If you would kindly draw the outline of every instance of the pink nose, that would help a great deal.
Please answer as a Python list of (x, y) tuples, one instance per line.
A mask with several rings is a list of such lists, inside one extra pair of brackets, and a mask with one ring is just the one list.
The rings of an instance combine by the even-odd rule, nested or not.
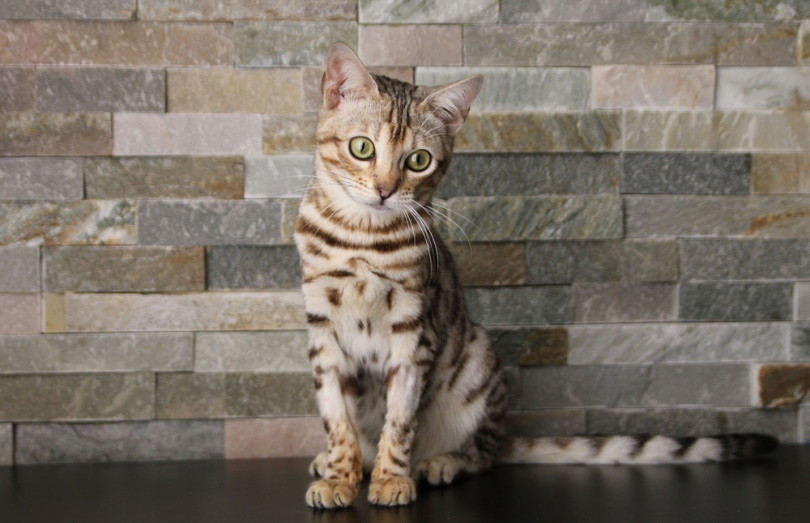
[(376, 187), (377, 191), (382, 200), (384, 200), (390, 197), (393, 192), (393, 190), (383, 189), (385, 188)]

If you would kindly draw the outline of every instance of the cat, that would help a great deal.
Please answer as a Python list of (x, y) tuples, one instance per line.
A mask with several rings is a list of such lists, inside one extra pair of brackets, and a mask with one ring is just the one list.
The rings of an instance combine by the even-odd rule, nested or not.
[(318, 403), (329, 445), (314, 461), (309, 470), (316, 478), (304, 496), (308, 505), (318, 508), (346, 507), (355, 500), (364, 471), (371, 471), (368, 502), (379, 505), (404, 505), (416, 500), (415, 478), (434, 485), (450, 483), (461, 474), (475, 474), (497, 463), (674, 463), (711, 461), (751, 456), (771, 449), (778, 442), (769, 436), (747, 435), (689, 438), (654, 436), (592, 436), (545, 438), (507, 438), (503, 429), (508, 394), (501, 367), (484, 329), (470, 320), (452, 257), (433, 227), (434, 209), (431, 198), (450, 161), (456, 132), (463, 124), (484, 80), (479, 75), (439, 87), (422, 87), (370, 73), (350, 48), (339, 42), (328, 51), (321, 88), (324, 101), (317, 124), (315, 171), (302, 200), (293, 235), (300, 254), (308, 333), (308, 351)]

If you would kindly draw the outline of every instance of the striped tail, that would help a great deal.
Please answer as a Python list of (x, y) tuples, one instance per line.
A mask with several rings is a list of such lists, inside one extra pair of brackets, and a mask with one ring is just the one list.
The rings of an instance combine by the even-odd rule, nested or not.
[(724, 461), (749, 458), (770, 452), (780, 444), (776, 438), (760, 434), (728, 434), (703, 437), (672, 437), (657, 435), (582, 436), (531, 438), (509, 438), (498, 461), (504, 463), (608, 464), (659, 464), (692, 463)]

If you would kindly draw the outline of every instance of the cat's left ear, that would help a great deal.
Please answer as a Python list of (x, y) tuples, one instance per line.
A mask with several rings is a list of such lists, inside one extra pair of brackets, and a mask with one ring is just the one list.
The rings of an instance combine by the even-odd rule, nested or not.
[(483, 76), (478, 75), (447, 85), (434, 88), (422, 103), (428, 105), (439, 118), (446, 123), (451, 132), (455, 133), (464, 122), (469, 112), (471, 105), (478, 94), (483, 84)]

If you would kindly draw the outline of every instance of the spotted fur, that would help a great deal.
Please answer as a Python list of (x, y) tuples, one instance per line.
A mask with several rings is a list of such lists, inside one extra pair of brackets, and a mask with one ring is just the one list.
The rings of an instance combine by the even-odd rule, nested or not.
[[(451, 255), (433, 229), (433, 219), (442, 214), (431, 198), (450, 161), (454, 138), (483, 82), (478, 76), (445, 86), (425, 88), (369, 73), (350, 49), (339, 43), (329, 51), (322, 86), (324, 101), (317, 128), (315, 174), (305, 193), (295, 227), (295, 239), (300, 253), (309, 337), (308, 351), (319, 406), (328, 440), (328, 449), (315, 459), (310, 472), (319, 478), (310, 485), (305, 497), (310, 506), (324, 508), (344, 507), (355, 499), (364, 470), (370, 471), (369, 502), (382, 505), (408, 504), (416, 498), (415, 478), (434, 484), (450, 483), (459, 475), (483, 471), (496, 462), (656, 463), (723, 459), (733, 446), (747, 455), (757, 449), (742, 435), (730, 445), (723, 438), (675, 439), (658, 436), (509, 439), (504, 436), (506, 389), (501, 367), (484, 330), (469, 319)], [(349, 145), (354, 137), (367, 138), (374, 146), (374, 155), (360, 160)], [(429, 151), (431, 158), (427, 169), (415, 171), (406, 161), (414, 151)]]

